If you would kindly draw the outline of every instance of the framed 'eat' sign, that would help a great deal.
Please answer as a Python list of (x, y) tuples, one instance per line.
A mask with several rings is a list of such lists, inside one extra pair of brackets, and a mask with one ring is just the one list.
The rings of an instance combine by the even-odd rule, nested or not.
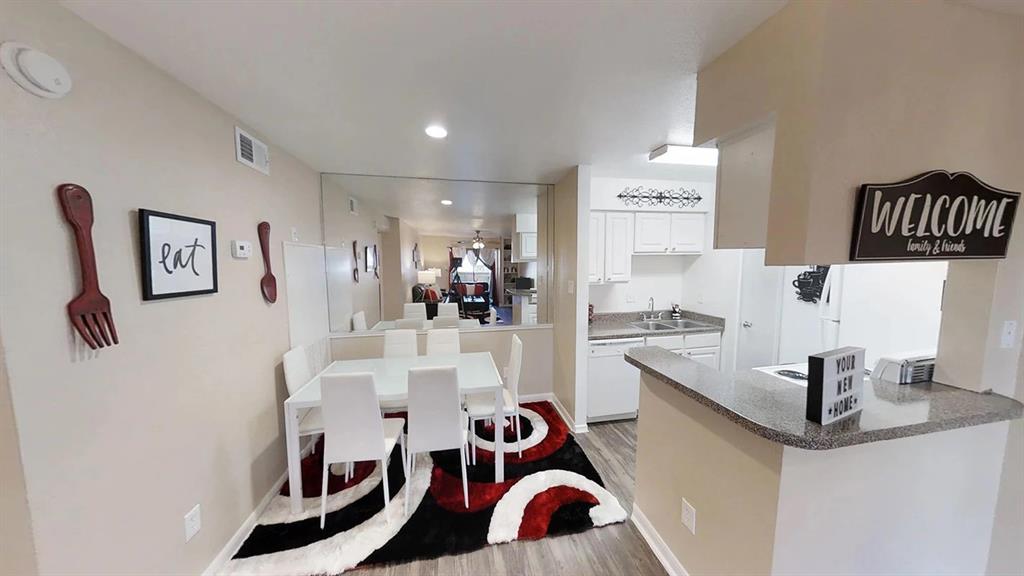
[(148, 210), (139, 209), (139, 220), (142, 272), (143, 300), (153, 300), (185, 296), (216, 293), (218, 289), (216, 243), (216, 224), (212, 221)]

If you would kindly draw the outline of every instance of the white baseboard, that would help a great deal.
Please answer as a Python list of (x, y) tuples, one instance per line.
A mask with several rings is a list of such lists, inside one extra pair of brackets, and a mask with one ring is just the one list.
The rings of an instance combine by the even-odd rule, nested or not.
[[(255, 526), (257, 520), (273, 499), (280, 491), (288, 478), (288, 470), (286, 469), (281, 476), (264, 496), (249, 516), (244, 520), (242, 524), (213, 560), (203, 572), (201, 576), (212, 576), (218, 573), (222, 568), (237, 552)], [(317, 434), (301, 451), (302, 458), (311, 451), (315, 442), (320, 438)]]
[(685, 569), (638, 506), (634, 502), (632, 510), (631, 520), (667, 572), (671, 576), (689, 576)]
[(522, 403), (534, 402), (547, 401), (554, 403), (554, 395), (549, 392), (547, 393), (525, 394), (521, 394), (519, 397), (519, 401)]

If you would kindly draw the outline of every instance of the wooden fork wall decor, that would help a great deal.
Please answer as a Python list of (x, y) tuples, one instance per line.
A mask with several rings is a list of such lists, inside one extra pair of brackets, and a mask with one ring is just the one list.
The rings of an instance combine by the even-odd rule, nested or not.
[(100, 291), (99, 286), (94, 247), (91, 232), (94, 219), (91, 196), (85, 188), (75, 184), (66, 183), (61, 185), (56, 190), (65, 218), (73, 228), (79, 260), (82, 283), (82, 292), (68, 304), (67, 308), (71, 323), (87, 344), (93, 349), (119, 344), (118, 337), (112, 316), (110, 302)]

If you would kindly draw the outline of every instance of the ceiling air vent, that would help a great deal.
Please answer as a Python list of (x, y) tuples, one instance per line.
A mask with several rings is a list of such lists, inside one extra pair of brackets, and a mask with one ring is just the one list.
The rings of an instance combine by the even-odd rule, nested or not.
[(239, 162), (265, 174), (269, 175), (270, 165), (269, 151), (267, 145), (236, 126), (235, 131), (236, 157)]

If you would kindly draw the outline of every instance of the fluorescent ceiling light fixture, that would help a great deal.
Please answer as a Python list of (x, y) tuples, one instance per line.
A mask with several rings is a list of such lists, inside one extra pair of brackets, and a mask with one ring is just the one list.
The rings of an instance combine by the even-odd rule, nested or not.
[(448, 199), (443, 199), (439, 202), (443, 205), (446, 206), (451, 206), (453, 203), (453, 201)]
[(703, 166), (717, 166), (718, 150), (715, 148), (693, 147), (689, 146), (671, 145), (666, 144), (652, 151), (649, 155), (649, 162)]
[(432, 124), (425, 129), (425, 133), (429, 136), (436, 139), (441, 139), (445, 138), (448, 134), (447, 130), (443, 126), (436, 124)]

